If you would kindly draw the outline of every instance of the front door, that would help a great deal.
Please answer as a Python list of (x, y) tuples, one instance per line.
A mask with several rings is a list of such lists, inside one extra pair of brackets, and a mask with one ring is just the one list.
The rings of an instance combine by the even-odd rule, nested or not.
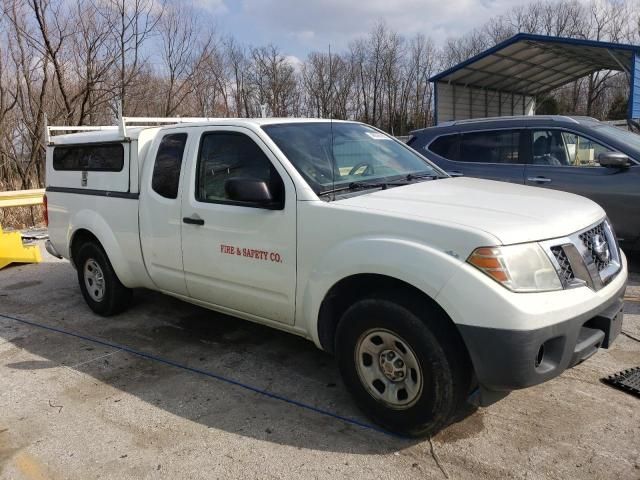
[(638, 198), (639, 170), (640, 166), (636, 165), (626, 169), (602, 167), (598, 162), (598, 154), (612, 150), (596, 141), (571, 131), (558, 129), (537, 129), (530, 131), (531, 157), (526, 167), (526, 184), (570, 192), (590, 198), (604, 208), (614, 227), (617, 236), (624, 241), (623, 247), (636, 241), (639, 235), (640, 211), (637, 207)]
[[(280, 163), (254, 132), (240, 127), (196, 128), (199, 138), (198, 147), (190, 154), (186, 187), (182, 200), (182, 248), (185, 278), (189, 295), (195, 299), (236, 312), (275, 321), (293, 324), (295, 308), (296, 262), (296, 197), (293, 183)], [(229, 200), (224, 183), (231, 178), (251, 178), (265, 181), (281, 205), (280, 209), (269, 209)]]

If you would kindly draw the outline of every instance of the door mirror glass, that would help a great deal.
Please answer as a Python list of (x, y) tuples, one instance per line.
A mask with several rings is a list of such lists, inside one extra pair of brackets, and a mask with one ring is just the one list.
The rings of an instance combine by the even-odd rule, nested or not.
[(274, 203), (273, 196), (267, 184), (264, 180), (253, 178), (231, 178), (225, 181), (225, 190), (227, 198), (232, 201), (243, 202), (267, 206)]
[(625, 154), (618, 152), (603, 152), (598, 155), (598, 161), (600, 165), (604, 167), (617, 168), (626, 168), (630, 166), (630, 161), (629, 157)]

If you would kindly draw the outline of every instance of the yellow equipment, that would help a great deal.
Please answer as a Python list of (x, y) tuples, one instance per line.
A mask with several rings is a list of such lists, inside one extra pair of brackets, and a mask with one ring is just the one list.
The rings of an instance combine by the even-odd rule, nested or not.
[(20, 232), (4, 232), (0, 226), (0, 269), (12, 263), (39, 263), (41, 260), (41, 254), (38, 245), (23, 245), (21, 234)]
[[(41, 260), (41, 254), (38, 245), (23, 245), (22, 238), (20, 232), (4, 232), (0, 225), (0, 269), (1, 269), (12, 263), (39, 263)], [(31, 190), (0, 192), (0, 208), (22, 206), (29, 206), (43, 204), (44, 189), (38, 189), (36, 190)]]

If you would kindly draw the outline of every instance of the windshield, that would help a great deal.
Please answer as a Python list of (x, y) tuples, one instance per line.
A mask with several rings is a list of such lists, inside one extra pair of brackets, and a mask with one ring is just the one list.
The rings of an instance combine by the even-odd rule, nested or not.
[(280, 124), (263, 126), (264, 131), (268, 134), (317, 194), (334, 190), (357, 182), (370, 183), (402, 178), (410, 175), (429, 176), (444, 176), (445, 174), (409, 148), (391, 138), (368, 126), (355, 123), (327, 122), (301, 123)]
[(620, 142), (623, 142), (629, 145), (633, 148), (640, 151), (640, 135), (611, 125), (602, 124), (595, 127), (603, 134), (611, 138)]

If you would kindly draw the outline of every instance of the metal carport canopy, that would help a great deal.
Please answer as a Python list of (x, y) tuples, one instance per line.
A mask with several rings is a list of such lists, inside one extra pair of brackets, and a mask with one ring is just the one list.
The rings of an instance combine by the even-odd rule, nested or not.
[[(473, 110), (473, 92), (484, 91), (485, 111), (489, 110), (487, 92), (512, 95), (511, 101), (513, 106), (513, 95), (517, 95), (522, 107), (522, 113), (525, 113), (528, 97), (532, 102), (535, 97), (553, 90), (592, 73), (603, 70), (624, 71), (629, 77), (631, 85), (628, 118), (640, 118), (640, 46), (579, 39), (520, 33), (473, 57), (431, 78), (436, 87), (436, 117), (439, 110), (447, 110), (446, 106), (439, 105), (443, 100), (438, 91), (444, 84), (453, 88), (453, 94), (443, 101), (453, 103), (453, 116), (456, 117), (456, 89), (464, 91), (463, 96), (469, 91), (469, 97), (457, 118), (437, 119), (439, 121), (474, 117)], [(464, 107), (468, 103), (470, 114)]]

